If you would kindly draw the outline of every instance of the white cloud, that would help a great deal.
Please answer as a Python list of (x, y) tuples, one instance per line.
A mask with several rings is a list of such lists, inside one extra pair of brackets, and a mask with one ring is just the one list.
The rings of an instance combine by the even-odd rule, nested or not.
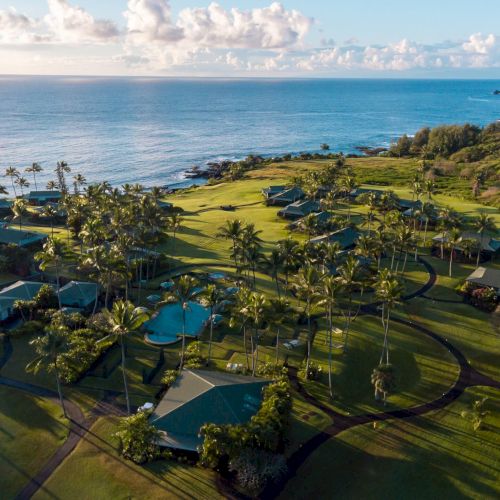
[(7, 44), (12, 44), (31, 43), (36, 42), (37, 38), (34, 32), (36, 24), (35, 20), (23, 14), (17, 12), (15, 8), (11, 7), (9, 10), (0, 10), (0, 43)]
[(49, 13), (44, 17), (44, 21), (49, 31), (56, 40), (67, 43), (103, 42), (117, 37), (119, 32), (115, 24), (107, 20), (98, 20), (81, 7), (70, 5), (67, 0), (48, 0)]
[(481, 33), (477, 33), (470, 36), (468, 41), (463, 43), (462, 46), (465, 51), (469, 53), (473, 53), (486, 55), (496, 49), (498, 50), (498, 43), (497, 39), (494, 34), (490, 34), (484, 37)]

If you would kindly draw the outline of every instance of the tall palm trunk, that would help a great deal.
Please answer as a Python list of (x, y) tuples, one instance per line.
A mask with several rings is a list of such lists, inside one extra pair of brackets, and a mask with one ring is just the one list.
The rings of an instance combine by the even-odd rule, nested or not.
[(480, 242), (480, 246), (478, 250), (477, 258), (476, 263), (476, 269), (479, 267), (480, 261), (481, 252), (483, 247), (483, 232), (481, 232)]
[(126, 402), (127, 409), (127, 413), (129, 416), (131, 412), (130, 409), (130, 402), (129, 397), (127, 380), (126, 373), (126, 357), (124, 339), (123, 334), (120, 339), (121, 349), (121, 358), (122, 356), (121, 362), (122, 372)]
[(449, 270), (449, 277), (452, 277), (452, 268), (453, 260), (454, 248), (453, 245), (450, 249), (450, 253)]
[(182, 314), (182, 325), (183, 323), (182, 330), (182, 340), (181, 355), (181, 359), (179, 369), (179, 371), (182, 371), (183, 366), (184, 362), (185, 350), (185, 325), (186, 319), (185, 306), (186, 305), (182, 304), (183, 309)]
[(62, 408), (64, 417), (67, 417), (67, 414), (64, 402), (64, 399), (63, 395), (62, 390), (57, 363), (57, 356), (55, 356), (54, 361), (54, 369), (58, 394), (59, 399), (61, 407)]
[(255, 376), (255, 374), (258, 368), (259, 347), (258, 331), (258, 327), (255, 327), (255, 349), (254, 353), (255, 359), (252, 376)]
[(209, 364), (211, 360), (212, 345), (213, 333), (213, 322), (214, 320), (213, 315), (214, 309), (212, 305), (210, 308), (210, 327), (209, 342), (208, 355), (207, 364)]
[(280, 332), (280, 328), (279, 326), (277, 327), (276, 340), (275, 355), (276, 359), (275, 362), (276, 366), (278, 365), (279, 361), (279, 346)]
[(332, 308), (330, 304), (328, 313), (329, 317), (329, 341), (328, 364), (328, 377), (329, 389), (330, 397), (333, 398), (332, 375), (332, 351), (333, 347), (332, 340), (333, 329)]
[(58, 306), (60, 311), (62, 308), (61, 300), (60, 295), (60, 281), (59, 270), (59, 266), (60, 265), (56, 264), (56, 282), (57, 290)]
[(311, 339), (312, 333), (311, 320), (310, 301), (308, 298), (307, 303), (307, 307), (308, 329), (307, 349), (306, 370), (305, 378), (308, 379), (311, 353)]

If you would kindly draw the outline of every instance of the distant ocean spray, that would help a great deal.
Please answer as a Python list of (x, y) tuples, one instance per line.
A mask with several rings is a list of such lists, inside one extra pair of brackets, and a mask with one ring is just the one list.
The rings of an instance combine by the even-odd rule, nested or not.
[(0, 77), (0, 169), (11, 165), (21, 169), (35, 161), (41, 164), (45, 171), (39, 176), (40, 187), (54, 177), (53, 168), (58, 160), (66, 160), (74, 171), (83, 173), (90, 182), (107, 180), (116, 185), (139, 182), (148, 185), (183, 184), (183, 174), (189, 167), (223, 159), (238, 159), (250, 154), (272, 155), (319, 151), (320, 143), (328, 143), (334, 151), (354, 152), (357, 146), (387, 146), (404, 133), (412, 134), (422, 126), (470, 122), (481, 125), (500, 119), (500, 96), (493, 96), (493, 90), (500, 88), (500, 80), (355, 80), (169, 79)]

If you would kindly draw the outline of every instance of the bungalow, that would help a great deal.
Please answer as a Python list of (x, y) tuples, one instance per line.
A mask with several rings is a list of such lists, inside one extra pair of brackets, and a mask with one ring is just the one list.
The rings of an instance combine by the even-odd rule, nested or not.
[(482, 267), (478, 267), (466, 280), (467, 282), (472, 284), (475, 286), (482, 288), (486, 287), (493, 288), (500, 297), (500, 270), (489, 268)]
[[(467, 232), (463, 232), (461, 235), (460, 241), (467, 240), (476, 240), (479, 244), (481, 249), (481, 253), (488, 258), (492, 258), (494, 256), (499, 252), (500, 248), (500, 240), (491, 238), (490, 236), (486, 235), (481, 236), (481, 234), (477, 233)], [(443, 233), (437, 235), (433, 238), (433, 242), (435, 246), (441, 246), (442, 243), (446, 244), (449, 238)], [(460, 245), (456, 250), (460, 251)]]
[(0, 291), (0, 321), (4, 321), (14, 315), (14, 303), (18, 300), (32, 300), (44, 284), (40, 282), (18, 281), (17, 282), (5, 288)]
[[(315, 213), (311, 214), (314, 218), (318, 227), (322, 227), (328, 224), (332, 217), (332, 213), (325, 211), (321, 211), (323, 212)], [(300, 227), (303, 222), (303, 218), (290, 224), (290, 227), (293, 229)]]
[(310, 200), (301, 200), (293, 203), (287, 206), (278, 212), (279, 216), (290, 219), (298, 219), (306, 216), (312, 213), (320, 210), (320, 205), (318, 202)]
[(62, 306), (81, 309), (86, 309), (94, 305), (96, 298), (99, 293), (99, 285), (95, 283), (89, 282), (71, 281), (59, 289), (59, 294)]
[(262, 390), (270, 381), (222, 372), (199, 370), (184, 370), (162, 399), (150, 417), (150, 421), (161, 433), (160, 445), (181, 450), (196, 451), (202, 443), (202, 439), (199, 435), (200, 428), (207, 423), (236, 425), (247, 423), (258, 410), (262, 401)]
[(383, 190), (379, 190), (371, 188), (357, 188), (353, 190), (349, 193), (349, 197), (354, 200), (358, 198), (360, 196), (364, 194), (370, 193), (374, 193), (377, 197), (383, 196), (381, 195), (385, 192)]
[(4, 198), (5, 199), (0, 199), (0, 216), (4, 216), (11, 215), (11, 211), (13, 203), (11, 200), (8, 200)]
[(287, 188), (288, 187), (280, 185), (282, 186), (271, 186), (262, 189), (262, 193), (265, 198), (268, 199), (281, 193), (287, 189)]
[(304, 198), (305, 194), (301, 188), (297, 187), (293, 187), (272, 196), (267, 199), (267, 204), (272, 205), (285, 206), (295, 202)]
[(356, 241), (359, 237), (359, 232), (351, 227), (349, 227), (324, 235), (313, 238), (309, 242), (314, 245), (324, 243), (332, 243), (339, 242), (341, 250), (348, 250), (354, 248), (356, 245)]
[(21, 247), (27, 247), (33, 245), (40, 244), (47, 239), (47, 235), (42, 233), (31, 232), (14, 229), (6, 228), (0, 228), (0, 244), (9, 245), (15, 245)]
[(159, 200), (158, 202), (158, 206), (161, 210), (166, 211), (168, 211), (172, 210), (173, 206), (173, 204), (169, 202)]
[(28, 201), (30, 205), (41, 206), (45, 205), (47, 202), (51, 202), (58, 203), (62, 198), (62, 193), (59, 191), (53, 190), (55, 191), (32, 191), (27, 195), (25, 196)]
[(403, 211), (418, 209), (422, 208), (422, 202), (419, 200), (415, 200), (399, 199), (398, 202), (398, 208), (399, 210), (405, 212)]

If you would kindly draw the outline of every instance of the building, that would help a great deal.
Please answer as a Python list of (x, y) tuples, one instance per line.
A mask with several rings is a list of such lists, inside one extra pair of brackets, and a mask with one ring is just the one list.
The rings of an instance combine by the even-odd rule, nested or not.
[(399, 199), (398, 202), (398, 209), (401, 211), (405, 212), (409, 210), (421, 209), (422, 207), (422, 202), (419, 200), (416, 201), (403, 199)]
[(310, 200), (299, 200), (287, 206), (278, 212), (279, 216), (289, 219), (298, 219), (306, 216), (312, 213), (320, 210), (320, 205), (318, 202)]
[(262, 401), (262, 390), (271, 381), (216, 371), (198, 370), (184, 370), (166, 393), (150, 417), (150, 421), (162, 434), (161, 445), (172, 448), (189, 451), (197, 451), (198, 446), (202, 445), (202, 438), (198, 436), (200, 428), (206, 423), (237, 425), (247, 423), (258, 410)]
[(0, 228), (0, 244), (9, 245), (15, 245), (21, 247), (26, 247), (34, 245), (40, 245), (47, 239), (47, 235), (42, 233), (31, 232), (20, 230), (8, 228)]
[[(482, 254), (487, 258), (491, 258), (496, 255), (497, 255), (500, 250), (500, 240), (491, 238), (491, 237), (485, 234), (482, 236), (478, 233), (467, 232), (463, 232), (460, 237), (460, 241), (467, 240), (474, 240), (478, 242), (480, 246)], [(433, 242), (435, 246), (441, 246), (442, 243), (446, 244), (448, 241), (448, 237), (443, 233), (437, 235), (433, 238)], [(455, 250), (459, 252), (461, 251), (460, 244)]]
[(99, 285), (95, 283), (89, 282), (71, 281), (59, 289), (59, 293), (61, 305), (66, 307), (80, 309), (87, 309), (93, 306), (99, 293)]
[(269, 187), (262, 189), (262, 193), (265, 198), (268, 199), (281, 193), (287, 189), (286, 186), (269, 186)]
[(12, 208), (13, 202), (4, 198), (5, 199), (0, 199), (0, 216), (5, 217), (3, 216), (12, 215)]
[(172, 210), (173, 206), (173, 204), (172, 203), (160, 200), (157, 202), (159, 208), (164, 211), (168, 211)]
[(349, 197), (354, 200), (355, 200), (360, 196), (369, 193), (373, 193), (378, 197), (382, 196), (383, 192), (385, 191), (371, 188), (356, 188), (349, 193)]
[[(314, 218), (318, 228), (320, 228), (326, 226), (331, 219), (332, 218), (332, 214), (331, 213), (326, 211), (311, 214)], [(303, 219), (301, 219), (289, 224), (292, 229), (300, 228), (303, 223)]]
[(0, 291), (0, 321), (4, 321), (15, 315), (14, 304), (17, 300), (32, 300), (44, 284), (40, 282), (18, 281), (17, 282), (5, 288)]
[(286, 206), (304, 198), (305, 194), (301, 188), (297, 187), (292, 187), (272, 196), (267, 199), (267, 204), (269, 205)]
[(348, 250), (353, 248), (356, 246), (356, 242), (359, 237), (359, 232), (350, 227), (348, 227), (343, 229), (324, 235), (319, 236), (311, 239), (310, 242), (312, 244), (331, 243), (330, 244), (338, 242), (341, 250)]
[(28, 201), (30, 205), (38, 206), (42, 206), (49, 202), (58, 203), (62, 198), (62, 193), (59, 191), (53, 190), (55, 191), (32, 191), (27, 195), (25, 196)]
[(469, 283), (479, 288), (486, 288), (484, 287), (492, 288), (496, 291), (497, 295), (500, 295), (500, 270), (489, 268), (479, 267), (465, 280)]

